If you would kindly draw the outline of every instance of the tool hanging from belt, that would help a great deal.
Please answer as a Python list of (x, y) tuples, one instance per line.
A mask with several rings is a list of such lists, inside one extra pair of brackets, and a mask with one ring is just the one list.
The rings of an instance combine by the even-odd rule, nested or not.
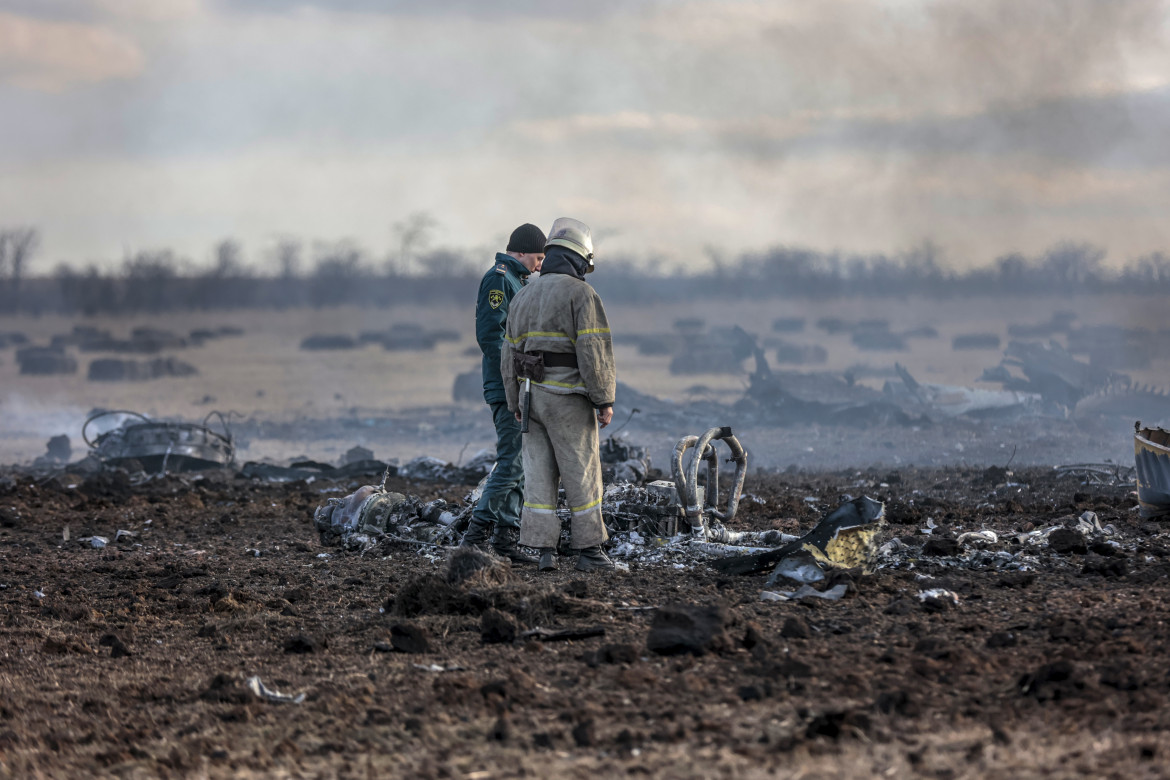
[(531, 408), (531, 385), (534, 380), (538, 383), (545, 381), (545, 367), (579, 368), (576, 354), (568, 353), (536, 352), (535, 353), (513, 352), (513, 367), (518, 378), (523, 379), (520, 401), (521, 419), (521, 433), (528, 433)]

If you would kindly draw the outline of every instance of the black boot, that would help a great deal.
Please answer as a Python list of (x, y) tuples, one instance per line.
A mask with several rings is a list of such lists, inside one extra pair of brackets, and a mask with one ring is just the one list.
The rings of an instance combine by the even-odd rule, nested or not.
[(558, 569), (557, 557), (555, 548), (541, 548), (541, 553), (538, 565), (538, 570), (543, 572), (548, 571), (554, 571)]
[(616, 568), (614, 562), (608, 558), (599, 545), (579, 550), (579, 555), (577, 563), (575, 567), (578, 571), (613, 570)]
[(491, 529), (491, 523), (482, 521), (473, 517), (461, 541), (460, 546), (467, 547), (476, 547), (482, 549), (486, 549), (489, 533)]
[(519, 535), (519, 528), (497, 525), (490, 542), (491, 549), (497, 554), (510, 560), (513, 564), (528, 565), (534, 565), (538, 562), (536, 558), (521, 551), (518, 545)]

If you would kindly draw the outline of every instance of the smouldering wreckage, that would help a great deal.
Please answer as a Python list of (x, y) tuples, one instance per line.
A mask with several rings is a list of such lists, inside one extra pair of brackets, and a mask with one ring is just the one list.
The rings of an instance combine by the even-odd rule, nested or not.
[[(1148, 419), (1170, 419), (1170, 394), (1152, 387), (1135, 384), (1128, 375), (1079, 360), (1056, 342), (1010, 341), (998, 366), (984, 370), (978, 381), (1001, 384), (1000, 390), (954, 385), (938, 385), (918, 381), (905, 367), (895, 362), (891, 378), (880, 391), (856, 382), (860, 372), (854, 368), (840, 374), (829, 372), (775, 372), (753, 336), (738, 328), (732, 330), (742, 353), (754, 356), (755, 370), (749, 374), (747, 391), (736, 409), (753, 413), (754, 419), (780, 425), (811, 423), (865, 427), (875, 425), (919, 425), (964, 418), (975, 420), (1003, 420), (1033, 417), (1144, 417)], [(652, 408), (648, 401), (642, 407)]]
[[(748, 460), (746, 451), (728, 426), (681, 438), (673, 451), (670, 481), (614, 482), (605, 489), (602, 508), (611, 539), (610, 555), (645, 565), (671, 565), (685, 568), (706, 562), (727, 573), (742, 574), (774, 570), (773, 581), (782, 576), (805, 584), (824, 580), (827, 569), (871, 569), (877, 559), (877, 536), (884, 523), (884, 504), (866, 497), (850, 500), (801, 537), (770, 531), (739, 531), (729, 528), (742, 500)], [(461, 509), (440, 500), (428, 502), (385, 489), (385, 477), (380, 486), (367, 485), (345, 497), (331, 498), (314, 511), (314, 522), (323, 542), (367, 552), (405, 543), (431, 549), (457, 544), (484, 483), (470, 494)], [(721, 487), (719, 441), (724, 445), (734, 470), (725, 498)], [(637, 464), (649, 472), (649, 461), (642, 450), (621, 447), (611, 440), (608, 451), (625, 456), (635, 452)], [(559, 512), (565, 529), (561, 545), (567, 545), (570, 514), (562, 498)], [(763, 501), (750, 495), (747, 500)]]
[[(775, 531), (742, 531), (731, 528), (741, 502), (764, 500), (743, 492), (748, 455), (730, 428), (720, 427), (680, 439), (672, 455), (670, 480), (610, 483), (604, 491), (603, 514), (610, 533), (609, 554), (624, 564), (688, 570), (706, 565), (728, 576), (770, 574), (760, 597), (763, 601), (838, 600), (848, 593), (854, 576), (884, 569), (917, 571), (922, 587), (919, 599), (924, 610), (943, 610), (959, 604), (961, 597), (933, 579), (940, 571), (991, 570), (1018, 577), (1053, 564), (1047, 553), (1087, 552), (1086, 571), (1099, 569), (1110, 577), (1139, 542), (1124, 538), (1113, 525), (1102, 525), (1092, 511), (1060, 518), (1047, 527), (1005, 534), (983, 528), (952, 534), (930, 518), (913, 536), (926, 543), (909, 542), (908, 537), (881, 538), (886, 524), (885, 503), (866, 496), (848, 497), (800, 537)], [(332, 498), (316, 510), (314, 521), (324, 541), (367, 552), (387, 553), (405, 543), (438, 561), (442, 547), (457, 544), (479, 494), (476, 489), (461, 506), (425, 501), (371, 485), (343, 498)], [(1086, 484), (1129, 486), (1132, 470), (1110, 464), (1078, 464), (1054, 469), (1058, 475), (1076, 477)], [(1012, 472), (994, 467), (995, 492), (1011, 493), (1028, 487), (1012, 481)], [(1162, 431), (1155, 438), (1170, 475), (1170, 433)], [(722, 485), (719, 463), (723, 454), (735, 468), (726, 491)], [(567, 546), (569, 513), (562, 505), (563, 545)], [(1170, 496), (1170, 477), (1163, 483)]]
[(1143, 427), (1140, 421), (1135, 423), (1135, 452), (1136, 482), (1141, 516), (1145, 518), (1162, 518), (1170, 515), (1170, 431), (1155, 427)]
[[(928, 543), (929, 552), (901, 537), (882, 542), (886, 506), (870, 497), (848, 497), (803, 535), (736, 530), (733, 526), (741, 502), (764, 500), (743, 492), (749, 455), (728, 426), (680, 438), (671, 456), (670, 480), (649, 480), (653, 470), (645, 449), (613, 437), (602, 445), (603, 466), (607, 479), (602, 511), (611, 536), (609, 553), (627, 565), (668, 566), (683, 570), (706, 565), (726, 575), (769, 574), (768, 589), (789, 581), (798, 586), (794, 591), (764, 590), (763, 600), (838, 599), (848, 590), (833, 572), (871, 572), (878, 569), (994, 569), (1026, 571), (1038, 567), (1043, 549), (1090, 550), (1103, 560), (1134, 541), (1121, 539), (1113, 526), (1102, 526), (1091, 512), (1064, 518), (1050, 527), (1005, 536), (984, 528)], [(366, 485), (344, 497), (331, 498), (316, 509), (313, 520), (322, 542), (365, 553), (388, 552), (405, 545), (436, 559), (460, 539), (495, 459), (491, 452), (480, 452), (463, 467), (421, 456), (400, 467), (372, 459), (370, 451), (354, 448), (341, 467), (301, 460), (288, 466), (247, 463), (238, 472), (241, 477), (276, 482), (350, 479), (381, 472), (381, 485)], [(231, 468), (236, 448), (226, 419), (220, 414), (221, 432), (208, 426), (215, 412), (200, 424), (152, 420), (134, 412), (95, 413), (82, 428), (92, 456), (103, 468), (136, 469), (139, 474)], [(1136, 425), (1134, 469), (1110, 464), (1078, 464), (1056, 467), (1058, 475), (1075, 477), (1088, 484), (1137, 487), (1142, 517), (1170, 516), (1170, 431)], [(483, 477), (462, 504), (425, 500), (385, 489), (391, 474), (427, 482), (463, 483)], [(960, 597), (924, 587), (923, 603), (944, 609)], [(119, 422), (90, 438), (89, 427), (106, 415)], [(990, 469), (1007, 490), (1014, 486), (1006, 469)], [(721, 458), (735, 468), (725, 487), (720, 470)], [(563, 543), (567, 548), (569, 511), (562, 505)], [(930, 536), (939, 527), (930, 520), (920, 534)]]
[[(134, 465), (149, 473), (165, 473), (169, 471), (193, 471), (228, 467), (234, 462), (235, 444), (226, 417), (218, 411), (210, 412), (200, 424), (152, 419), (135, 411), (112, 410), (93, 413), (82, 426), (82, 437), (94, 457), (107, 466), (116, 467)], [(107, 427), (91, 439), (89, 433), (91, 426), (102, 429), (99, 421), (115, 423), (112, 427)], [(208, 423), (217, 416), (222, 426), (222, 431), (213, 430)]]

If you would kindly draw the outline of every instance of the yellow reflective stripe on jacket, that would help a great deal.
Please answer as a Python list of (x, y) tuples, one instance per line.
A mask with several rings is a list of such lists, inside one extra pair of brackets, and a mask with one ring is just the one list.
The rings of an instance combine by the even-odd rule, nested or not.
[(533, 383), (538, 386), (550, 386), (571, 389), (581, 388), (585, 387), (584, 383), (570, 384), (548, 380), (544, 380), (546, 381)]
[(522, 504), (525, 508), (537, 510), (551, 511), (555, 512), (556, 508), (556, 505), (530, 503), (526, 501)]
[(590, 328), (588, 329), (582, 329), (577, 331), (577, 336), (599, 334), (607, 334), (611, 333), (611, 328)]
[[(549, 380), (546, 380), (542, 382), (533, 382), (533, 386), (552, 386), (570, 389), (585, 387), (584, 383), (572, 384), (557, 382)], [(517, 378), (517, 383), (522, 386), (526, 380), (523, 378)]]
[(578, 507), (571, 507), (570, 511), (574, 513), (582, 512), (594, 508), (601, 504), (602, 500), (600, 497), (588, 504)]

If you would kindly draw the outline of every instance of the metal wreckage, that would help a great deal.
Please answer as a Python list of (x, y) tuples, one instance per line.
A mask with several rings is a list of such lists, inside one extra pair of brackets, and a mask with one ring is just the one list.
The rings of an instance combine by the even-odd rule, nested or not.
[[(668, 563), (679, 555), (693, 562), (705, 561), (727, 574), (752, 574), (774, 569), (773, 582), (778, 576), (806, 584), (823, 580), (830, 569), (869, 569), (876, 560), (878, 531), (884, 526), (884, 504), (866, 497), (850, 500), (821, 520), (810, 532), (799, 537), (773, 531), (755, 532), (731, 530), (727, 525), (736, 517), (747, 471), (747, 453), (729, 427), (715, 427), (698, 436), (688, 435), (679, 440), (673, 451), (670, 480), (624, 480), (630, 474), (644, 478), (651, 468), (643, 449), (621, 443), (612, 437), (602, 447), (606, 471), (619, 476), (605, 488), (602, 509), (611, 538), (610, 555), (646, 563)], [(468, 495), (461, 509), (440, 500), (425, 503), (416, 498), (385, 490), (385, 477), (379, 486), (368, 485), (343, 498), (331, 498), (315, 510), (314, 523), (324, 544), (338, 544), (364, 552), (403, 543), (435, 548), (458, 543), (484, 482)], [(725, 446), (734, 469), (725, 497), (721, 484), (719, 442)], [(568, 546), (570, 514), (562, 494), (559, 511), (563, 523), (562, 545)]]
[[(780, 425), (815, 423), (861, 427), (876, 425), (921, 425), (963, 417), (974, 420), (1005, 420), (1029, 417), (1110, 417), (1158, 419), (1170, 418), (1170, 394), (1153, 387), (1138, 385), (1126, 374), (1080, 360), (1056, 342), (1009, 341), (999, 365), (985, 370), (978, 381), (1001, 384), (1002, 390), (919, 382), (903, 365), (895, 364), (881, 391), (856, 382), (865, 366), (838, 373), (824, 371), (812, 372), (774, 371), (754, 336), (737, 327), (731, 331), (740, 353), (754, 358), (755, 368), (748, 376), (748, 388), (735, 410), (751, 413), (756, 421)], [(642, 410), (655, 410), (654, 399), (646, 399)]]
[[(742, 501), (763, 501), (743, 492), (748, 455), (729, 426), (679, 438), (671, 457), (670, 480), (651, 480), (652, 466), (645, 449), (611, 436), (601, 447), (605, 482), (603, 515), (611, 536), (610, 554), (626, 561), (675, 566), (709, 565), (726, 575), (772, 573), (767, 585), (793, 580), (804, 586), (793, 594), (764, 592), (764, 599), (840, 597), (837, 587), (822, 592), (808, 590), (808, 584), (826, 579), (833, 570), (899, 566), (906, 553), (895, 539), (878, 546), (878, 535), (885, 522), (884, 504), (867, 497), (848, 498), (801, 537), (773, 531), (738, 531), (730, 527)], [(344, 498), (331, 498), (314, 511), (314, 524), (323, 542), (363, 551), (406, 543), (432, 554), (440, 547), (457, 544), (494, 462), (492, 453), (480, 452), (462, 467), (429, 457), (419, 457), (400, 467), (372, 459), (372, 453), (359, 447), (347, 452), (340, 467), (302, 459), (287, 466), (250, 462), (240, 468), (239, 476), (273, 482), (349, 479), (382, 473), (381, 485), (366, 485)], [(226, 416), (214, 411), (198, 423), (152, 419), (132, 411), (97, 412), (84, 423), (81, 435), (90, 448), (91, 465), (130, 470), (143, 480), (166, 473), (232, 468), (236, 444)], [(1135, 424), (1135, 467), (1131, 469), (1109, 464), (1082, 464), (1057, 468), (1091, 483), (1135, 485), (1143, 518), (1170, 516), (1170, 430)], [(462, 504), (423, 500), (385, 489), (391, 473), (411, 479), (465, 483), (483, 477)], [(954, 565), (974, 562), (1011, 568), (1028, 566), (1027, 554), (987, 553), (988, 532), (960, 536), (963, 550)], [(1055, 383), (1056, 370), (1046, 373), (1032, 368), (1032, 379), (1068, 399), (1071, 382)], [(1087, 536), (1109, 537), (1111, 530), (1079, 518), (1075, 530)], [(726, 487), (720, 472), (720, 448), (735, 468)], [(1020, 543), (1046, 543), (1052, 528), (1032, 532)], [(918, 385), (917, 393), (942, 395), (946, 389)], [(566, 529), (569, 522), (568, 508), (559, 509)], [(1057, 367), (1067, 368), (1064, 355), (1055, 355)]]
[(1145, 518), (1162, 518), (1170, 514), (1170, 431), (1155, 427), (1143, 427), (1140, 421), (1135, 423), (1135, 454), (1136, 482), (1141, 516)]
[[(193, 471), (229, 467), (234, 460), (235, 446), (226, 416), (217, 411), (210, 412), (200, 424), (152, 419), (137, 412), (120, 410), (93, 413), (82, 426), (82, 438), (91, 450), (91, 454), (105, 465), (116, 467), (130, 466), (149, 473), (164, 473), (168, 471)], [(90, 438), (91, 425), (99, 430), (103, 428), (99, 421), (115, 423)], [(217, 416), (222, 426), (220, 431), (213, 430), (208, 423)]]

